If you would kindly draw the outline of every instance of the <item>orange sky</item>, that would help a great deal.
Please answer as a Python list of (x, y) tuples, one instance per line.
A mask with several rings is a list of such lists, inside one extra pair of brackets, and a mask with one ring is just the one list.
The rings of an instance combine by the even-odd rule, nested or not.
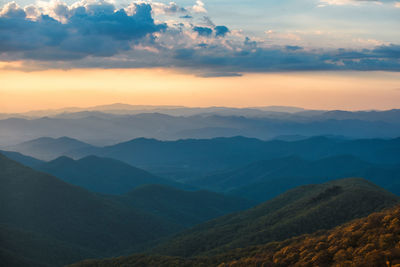
[(75, 106), (82, 107), (120, 102), (131, 104), (162, 105), (207, 106), (224, 106), (239, 107), (276, 105), (297, 106), (315, 109), (346, 109), (350, 110), (369, 109), (383, 109), (400, 108), (400, 74), (385, 72), (336, 72), (326, 73), (320, 72), (257, 74), (246, 74), (242, 77), (203, 78), (170, 70), (160, 69), (77, 69), (68, 71), (56, 70), (26, 72), (7, 70), (0, 71), (0, 112), (22, 112), (32, 110), (57, 108)]

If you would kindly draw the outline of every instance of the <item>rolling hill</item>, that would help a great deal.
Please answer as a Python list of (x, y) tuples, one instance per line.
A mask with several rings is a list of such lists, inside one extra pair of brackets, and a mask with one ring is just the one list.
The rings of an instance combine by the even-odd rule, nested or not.
[(399, 201), (398, 197), (363, 179), (348, 179), (336, 180), (325, 184), (302, 186), (291, 190), (273, 199), (248, 210), (224, 216), (194, 227), (177, 235), (176, 237), (157, 247), (153, 252), (173, 256), (184, 256), (182, 257), (205, 255), (213, 255), (234, 249), (267, 243), (273, 241), (280, 241), (291, 237), (324, 229), (329, 229), (354, 219), (366, 216), (373, 212), (395, 205)]
[(326, 266), (348, 266), (361, 267), (400, 266), (400, 225), (399, 221), (400, 213), (400, 206), (380, 212), (373, 213), (366, 217), (342, 225), (328, 231), (321, 231), (296, 237), (279, 242), (273, 242), (261, 245), (232, 250), (226, 253), (208, 257), (200, 257), (188, 258), (154, 255), (135, 255), (110, 259), (96, 260), (88, 260), (71, 265), (70, 267), (89, 267), (128, 266), (136, 267), (141, 266), (156, 266), (165, 267), (169, 266), (182, 267), (244, 267), (251, 267), (262, 266), (279, 267)]
[[(139, 246), (147, 242), (164, 236), (178, 230), (178, 226), (129, 206), (120, 203), (63, 182), (54, 177), (31, 169), (6, 158), (0, 154), (0, 214), (1, 212), (0, 223), (3, 227), (1, 247), (20, 256), (32, 255), (31, 261), (42, 262), (53, 266), (75, 261), (79, 258), (110, 255)], [(36, 253), (24, 253), (27, 251), (38, 250), (38, 246), (44, 249), (40, 244), (46, 244), (64, 258)], [(6, 229), (12, 229), (32, 237), (23, 242), (17, 242), (14, 234)], [(15, 244), (15, 247), (9, 246), (3, 247), (7, 244)], [(6, 232), (12, 240), (7, 239)], [(27, 234), (33, 232), (35, 236)]]
[(166, 186), (156, 185), (141, 186), (124, 195), (116, 196), (92, 193), (80, 187), (69, 184), (53, 176), (24, 166), (0, 154), (0, 224), (0, 254), (4, 260), (14, 266), (59, 266), (81, 260), (88, 257), (93, 258), (120, 255), (136, 251), (142, 251), (153, 245), (157, 241), (190, 226), (230, 212), (248, 208), (252, 203), (241, 199), (203, 191), (193, 192), (187, 192)]

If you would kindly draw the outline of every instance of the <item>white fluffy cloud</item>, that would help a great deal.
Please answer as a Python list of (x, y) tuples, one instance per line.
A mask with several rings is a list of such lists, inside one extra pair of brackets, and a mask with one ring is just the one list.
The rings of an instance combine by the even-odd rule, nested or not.
[(206, 11), (204, 3), (201, 0), (197, 0), (195, 5), (192, 7), (192, 11), (198, 13), (207, 13), (207, 9)]

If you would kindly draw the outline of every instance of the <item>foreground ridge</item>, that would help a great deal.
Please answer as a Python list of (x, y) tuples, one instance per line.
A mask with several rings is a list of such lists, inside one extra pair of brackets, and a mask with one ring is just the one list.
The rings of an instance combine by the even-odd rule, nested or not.
[(302, 235), (298, 237), (291, 238), (281, 242), (274, 242), (263, 245), (240, 249), (232, 250), (227, 253), (209, 257), (183, 258), (179, 257), (139, 255), (102, 260), (87, 260), (70, 266), (72, 267), (91, 266), (103, 267), (110, 266), (212, 266), (225, 267), (264, 266), (276, 267), (285, 266), (356, 266), (363, 267), (400, 266), (400, 205), (382, 212), (373, 213), (367, 217), (350, 222), (327, 231), (319, 231), (313, 234)]

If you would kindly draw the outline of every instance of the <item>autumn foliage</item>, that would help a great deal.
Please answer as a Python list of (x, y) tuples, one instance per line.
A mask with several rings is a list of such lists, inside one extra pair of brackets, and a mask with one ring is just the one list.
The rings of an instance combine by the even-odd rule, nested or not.
[(342, 267), (400, 267), (400, 206), (381, 212), (373, 213), (366, 218), (358, 219), (328, 231), (320, 231), (313, 234), (299, 236), (280, 242), (273, 242), (264, 245), (232, 250), (223, 254), (207, 257), (184, 258), (155, 255), (135, 255), (103, 260), (87, 260), (71, 266), (94, 266), (98, 267), (113, 266), (190, 266), (207, 267), (211, 266), (224, 267), (279, 267), (292, 266), (297, 267), (318, 266), (323, 267), (327, 266)]
[(316, 233), (311, 235), (305, 235), (287, 240), (282, 242), (271, 243), (264, 246), (255, 247), (247, 252), (252, 256), (245, 256), (239, 259), (220, 264), (219, 267), (260, 266), (338, 266), (342, 267), (351, 266), (375, 267), (386, 266), (400, 266), (400, 207), (391, 210), (372, 214), (366, 218), (356, 220), (352, 222), (336, 228), (329, 231)]

